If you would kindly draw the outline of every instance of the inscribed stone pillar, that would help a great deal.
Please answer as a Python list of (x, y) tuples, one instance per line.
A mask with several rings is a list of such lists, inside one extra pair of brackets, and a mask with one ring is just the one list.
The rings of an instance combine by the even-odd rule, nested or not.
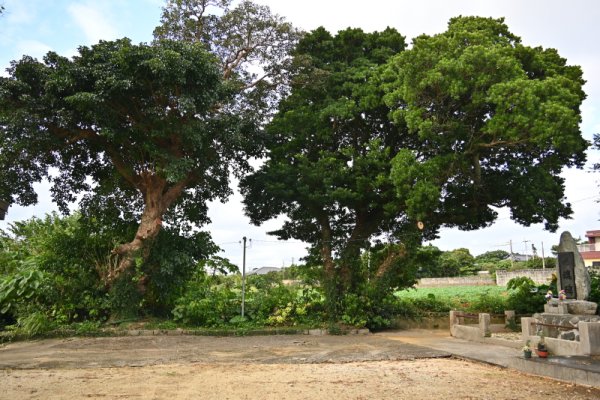
[[(582, 257), (577, 248), (576, 242), (568, 231), (561, 233), (558, 249), (558, 254), (557, 277), (558, 281), (557, 283), (559, 290), (564, 289), (568, 292), (574, 290), (576, 292), (574, 298), (578, 300), (587, 300), (591, 290), (591, 283), (589, 274), (586, 268)], [(570, 263), (574, 264), (572, 269), (567, 268)], [(561, 266), (561, 260), (565, 264)], [(574, 282), (574, 288), (570, 287)]]

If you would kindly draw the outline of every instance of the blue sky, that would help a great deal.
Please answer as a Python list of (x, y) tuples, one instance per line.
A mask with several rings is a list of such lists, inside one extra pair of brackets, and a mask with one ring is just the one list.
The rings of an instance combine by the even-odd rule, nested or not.
[[(353, 0), (257, 0), (299, 27), (308, 30), (322, 25), (332, 32), (351, 26), (367, 31), (378, 30), (391, 26), (399, 30), (408, 40), (422, 33), (433, 34), (444, 31), (450, 17), (461, 15), (504, 17), (512, 32), (522, 37), (524, 45), (554, 47), (569, 63), (582, 66), (587, 83), (584, 89), (588, 96), (582, 107), (582, 133), (588, 139), (600, 131), (600, 50), (596, 42), (600, 36), (600, 2), (593, 0), (572, 0), (568, 2), (553, 0), (423, 0), (418, 2), (401, 0), (372, 0), (368, 2)], [(0, 0), (7, 12), (0, 19), (0, 66), (3, 71), (11, 61), (27, 54), (40, 58), (50, 49), (68, 57), (75, 54), (79, 45), (91, 45), (101, 39), (109, 40), (127, 36), (135, 42), (149, 42), (152, 38), (152, 31), (159, 21), (163, 0)], [(512, 239), (514, 250), (523, 253), (534, 242), (539, 251), (542, 241), (546, 249), (557, 243), (561, 230), (570, 230), (574, 237), (583, 236), (586, 230), (600, 229), (598, 175), (588, 171), (564, 171), (567, 182), (566, 194), (574, 209), (573, 219), (562, 221), (558, 233), (543, 232), (542, 226), (522, 227), (513, 223), (505, 210), (500, 210), (500, 218), (493, 227), (473, 232), (444, 229), (434, 244), (445, 250), (466, 246), (474, 254), (497, 249), (509, 249), (505, 244)], [(302, 243), (279, 243), (265, 233), (278, 227), (278, 220), (259, 227), (252, 227), (241, 211), (240, 198), (236, 193), (227, 204), (211, 204), (210, 213), (213, 223), (208, 227), (217, 243), (226, 251), (222, 254), (236, 263), (241, 263), (241, 236), (254, 239), (246, 257), (248, 267), (288, 265), (304, 255)], [(40, 184), (40, 205), (26, 208), (11, 206), (6, 221), (0, 221), (0, 229), (12, 221), (43, 215), (53, 208), (45, 184)], [(600, 161), (598, 151), (589, 151), (589, 163)], [(526, 248), (524, 240), (531, 241)]]

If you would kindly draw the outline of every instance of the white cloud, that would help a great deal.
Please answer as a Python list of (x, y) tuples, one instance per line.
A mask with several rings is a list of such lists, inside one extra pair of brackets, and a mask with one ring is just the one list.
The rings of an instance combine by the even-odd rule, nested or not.
[(91, 2), (75, 3), (68, 6), (68, 11), (74, 21), (84, 33), (86, 40), (89, 44), (94, 44), (101, 40), (110, 40), (118, 38), (120, 36), (116, 27), (109, 21), (107, 9), (101, 9), (98, 4)]
[(42, 42), (34, 40), (23, 40), (18, 42), (17, 46), (16, 46), (18, 54), (15, 54), (15, 58), (19, 58), (25, 54), (37, 58), (41, 60), (44, 55), (48, 52), (52, 50), (52, 47)]

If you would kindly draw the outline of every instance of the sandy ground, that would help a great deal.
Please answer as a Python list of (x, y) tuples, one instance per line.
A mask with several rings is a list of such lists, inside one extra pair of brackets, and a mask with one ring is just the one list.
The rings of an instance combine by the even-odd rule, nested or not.
[(492, 366), (450, 358), (444, 353), (374, 335), (349, 337), (273, 336), (234, 338), (172, 337), (167, 336), (124, 338), (70, 339), (14, 343), (0, 348), (0, 399), (212, 399), (451, 399), (600, 399), (600, 390), (562, 383)]

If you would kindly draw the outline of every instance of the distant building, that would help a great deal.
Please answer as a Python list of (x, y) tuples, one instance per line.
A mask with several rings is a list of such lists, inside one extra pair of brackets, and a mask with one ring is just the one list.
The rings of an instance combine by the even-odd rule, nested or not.
[(267, 274), (271, 272), (278, 272), (282, 270), (280, 268), (272, 267), (261, 267), (259, 268), (255, 268), (247, 273), (247, 275), (263, 275)]
[[(532, 256), (525, 255), (517, 253), (513, 253), (512, 255), (512, 260), (516, 262), (524, 262), (529, 260), (533, 258)], [(510, 254), (508, 258), (510, 258), (511, 257)]]
[(578, 245), (578, 249), (584, 260), (585, 265), (588, 267), (592, 267), (596, 269), (600, 269), (600, 230), (590, 230), (592, 231), (587, 231), (585, 235), (588, 239), (588, 243)]

